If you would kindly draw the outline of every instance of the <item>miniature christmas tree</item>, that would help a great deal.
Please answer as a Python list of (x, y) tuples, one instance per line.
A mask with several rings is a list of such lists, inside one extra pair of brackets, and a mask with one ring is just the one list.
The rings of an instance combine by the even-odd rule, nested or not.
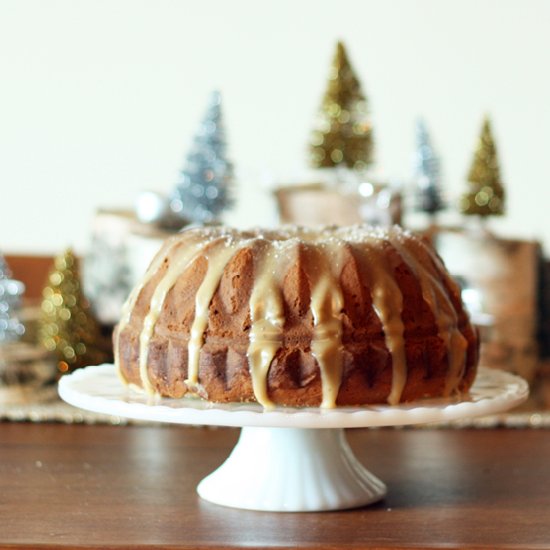
[(43, 291), (42, 317), (39, 329), (39, 340), (48, 351), (56, 353), (58, 358), (58, 367), (61, 372), (71, 371), (82, 366), (98, 364), (104, 361), (107, 356), (102, 347), (102, 338), (99, 325), (93, 316), (88, 303), (82, 291), (78, 265), (77, 260), (71, 250), (67, 251), (55, 259), (54, 267), (49, 276), (49, 283)]
[(225, 133), (222, 120), (221, 97), (218, 92), (214, 92), (211, 97), (210, 103), (196, 135), (191, 149), (187, 156), (180, 180), (177, 185), (175, 195), (171, 201), (171, 208), (182, 218), (183, 222), (209, 223), (218, 221), (222, 213), (233, 205), (232, 189), (233, 179), (233, 167), (226, 157)]
[(445, 207), (441, 194), (440, 183), (440, 160), (433, 148), (431, 142), (425, 123), (420, 119), (416, 126), (415, 180), (416, 184), (415, 194), (416, 204), (416, 209), (427, 213), (432, 216)]
[(3, 255), (0, 252), (0, 279), (10, 279), (12, 278), (12, 274), (10, 269)]
[(343, 44), (338, 41), (336, 53), (332, 63), (328, 84), (315, 125), (310, 145), (311, 159), (313, 166), (317, 168), (331, 168), (342, 165), (353, 169), (362, 170), (366, 168), (372, 163), (373, 151), (373, 133), (368, 111), (367, 101), (361, 90), (360, 84), (349, 61)]
[(17, 340), (25, 333), (25, 326), (17, 319), (17, 312), (20, 306), (25, 287), (21, 282), (13, 279), (9, 268), (2, 254), (0, 254), (0, 343), (9, 342)]
[(483, 217), (494, 215), (502, 215), (504, 211), (504, 190), (502, 185), (496, 149), (491, 130), (489, 119), (485, 118), (482, 129), (468, 177), (471, 190), (462, 197), (460, 206), (463, 214), (470, 215), (477, 215)]

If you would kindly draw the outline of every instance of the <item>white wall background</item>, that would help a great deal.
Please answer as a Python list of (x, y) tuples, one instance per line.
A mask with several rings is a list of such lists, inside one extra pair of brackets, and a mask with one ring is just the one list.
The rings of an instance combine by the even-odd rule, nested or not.
[(193, 0), (0, 0), (0, 249), (9, 252), (56, 252), (70, 244), (83, 251), (88, 243), (93, 212), (99, 207), (132, 206), (140, 189), (171, 190), (211, 89), (222, 90), (230, 148), (239, 178), (239, 206), (228, 219), (243, 225), (273, 223), (273, 208), (264, 182), (272, 177), (288, 179), (304, 170), (309, 129), (321, 98), (336, 40), (343, 39), (370, 102), (375, 126), (378, 164), (389, 177), (409, 177), (416, 116), (424, 115), (442, 158), (446, 190), (455, 196), (465, 189), (464, 181), (484, 112), (491, 115), (509, 200), (507, 217), (492, 224), (501, 233), (542, 238), (550, 251), (550, 2), (543, 0)]

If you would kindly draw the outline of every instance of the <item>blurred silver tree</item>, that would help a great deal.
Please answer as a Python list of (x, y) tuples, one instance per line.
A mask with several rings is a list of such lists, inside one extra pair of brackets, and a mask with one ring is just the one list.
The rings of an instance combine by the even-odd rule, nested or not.
[(189, 152), (173, 197), (171, 201), (171, 208), (184, 222), (207, 223), (219, 221), (221, 214), (232, 206), (234, 202), (232, 193), (233, 179), (233, 167), (231, 163), (226, 157), (225, 133), (222, 119), (221, 96), (219, 92), (213, 92), (206, 112)]

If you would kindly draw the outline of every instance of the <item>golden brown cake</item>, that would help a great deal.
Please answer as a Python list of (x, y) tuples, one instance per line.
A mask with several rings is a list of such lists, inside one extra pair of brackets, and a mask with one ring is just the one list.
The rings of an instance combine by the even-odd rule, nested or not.
[(116, 364), (123, 379), (151, 393), (177, 398), (190, 393), (215, 402), (257, 401), (268, 408), (274, 405), (327, 407), (383, 403), (395, 404), (425, 397), (446, 396), (469, 390), (475, 376), (478, 350), (477, 336), (462, 305), (459, 289), (432, 248), (416, 236), (397, 227), (387, 230), (357, 226), (313, 229), (289, 227), (278, 230), (239, 231), (221, 227), (191, 229), (168, 239), (149, 267), (140, 285), (133, 290), (114, 335)]

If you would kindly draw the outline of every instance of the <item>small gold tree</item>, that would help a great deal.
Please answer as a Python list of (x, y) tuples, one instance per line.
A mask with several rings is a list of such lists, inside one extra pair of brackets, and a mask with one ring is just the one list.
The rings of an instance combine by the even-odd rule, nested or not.
[(504, 211), (504, 201), (505, 195), (501, 180), (500, 172), (496, 148), (492, 134), (489, 118), (485, 117), (468, 177), (470, 185), (470, 191), (461, 198), (460, 208), (463, 214), (470, 215), (477, 215), (483, 217), (494, 215), (502, 215)]
[(360, 84), (348, 59), (343, 43), (338, 41), (336, 51), (332, 64), (327, 87), (314, 128), (310, 144), (311, 161), (313, 166), (317, 168), (332, 168), (340, 165), (344, 165), (351, 169), (363, 170), (371, 164), (373, 159), (373, 133), (368, 111), (367, 101), (361, 90)]
[(83, 293), (79, 273), (78, 262), (71, 250), (67, 251), (55, 259), (54, 266), (49, 275), (47, 286), (43, 289), (42, 316), (38, 332), (39, 341), (47, 350), (56, 354), (58, 358), (58, 369), (63, 373), (88, 365), (99, 364), (107, 359), (99, 324), (93, 316), (89, 305)]

